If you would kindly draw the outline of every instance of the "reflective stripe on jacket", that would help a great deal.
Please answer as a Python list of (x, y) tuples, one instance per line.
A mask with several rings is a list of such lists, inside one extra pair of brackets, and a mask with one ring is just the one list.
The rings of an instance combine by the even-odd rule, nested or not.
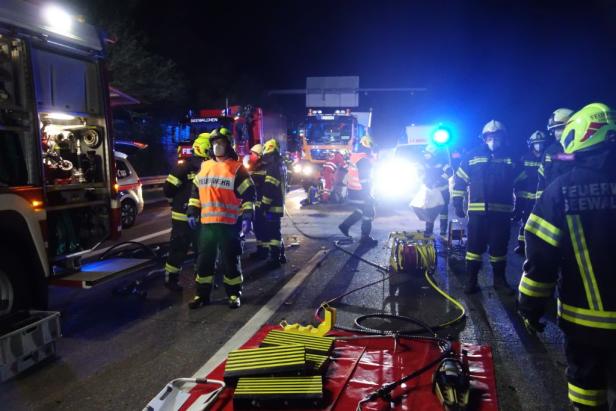
[(359, 170), (358, 165), (359, 161), (365, 158), (369, 158), (369, 155), (366, 153), (358, 153), (353, 159), (349, 166), (348, 171), (348, 175), (347, 186), (349, 190), (353, 190), (358, 191), (362, 190), (362, 185), (360, 179)]

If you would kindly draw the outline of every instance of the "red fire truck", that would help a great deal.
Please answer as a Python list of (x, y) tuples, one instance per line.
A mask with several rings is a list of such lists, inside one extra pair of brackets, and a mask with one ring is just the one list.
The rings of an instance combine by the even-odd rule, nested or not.
[[(121, 230), (119, 197), (114, 159), (108, 86), (104, 67), (103, 40), (95, 28), (54, 5), (44, 7), (18, 0), (3, 0), (0, 4), (0, 299), (0, 315), (24, 308), (44, 308), (47, 304), (47, 285), (51, 279), (70, 285), (90, 286), (94, 270), (80, 270), (82, 256), (105, 240), (117, 238)], [(120, 272), (133, 265), (117, 266), (112, 263), (101, 271)], [(90, 277), (72, 278), (68, 276), (86, 272)]]

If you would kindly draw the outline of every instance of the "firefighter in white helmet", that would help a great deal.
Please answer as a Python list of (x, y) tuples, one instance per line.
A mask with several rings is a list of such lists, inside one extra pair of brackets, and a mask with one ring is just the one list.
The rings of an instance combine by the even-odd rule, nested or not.
[(482, 255), (488, 247), (494, 278), (494, 287), (513, 295), (513, 290), (508, 284), (505, 277), (507, 250), (510, 232), (510, 221), (514, 207), (513, 200), (514, 186), (524, 181), (524, 174), (508, 149), (508, 134), (503, 124), (497, 120), (492, 120), (483, 127), (481, 135), (483, 144), (463, 158), (455, 175), (455, 182), (452, 197), (456, 215), (464, 219), (463, 199), (467, 189), (469, 198), (468, 209), (469, 220), (468, 225), (468, 243), (466, 257), (467, 280), (464, 291), (469, 294), (478, 291), (478, 276), (482, 261)]

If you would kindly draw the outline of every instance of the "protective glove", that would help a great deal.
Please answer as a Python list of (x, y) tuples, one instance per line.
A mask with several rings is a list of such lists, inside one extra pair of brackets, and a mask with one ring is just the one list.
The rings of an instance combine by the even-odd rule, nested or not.
[(536, 335), (537, 333), (541, 333), (545, 330), (546, 324), (539, 321), (539, 317), (530, 316), (526, 314), (521, 311), (518, 311), (518, 314), (522, 320), (525, 327), (528, 333), (532, 335)]
[(196, 217), (192, 216), (188, 216), (188, 227), (189, 225), (190, 229), (195, 230), (198, 228), (199, 224)]
[(251, 232), (251, 220), (249, 219), (243, 219), (242, 222), (241, 233), (245, 236)]

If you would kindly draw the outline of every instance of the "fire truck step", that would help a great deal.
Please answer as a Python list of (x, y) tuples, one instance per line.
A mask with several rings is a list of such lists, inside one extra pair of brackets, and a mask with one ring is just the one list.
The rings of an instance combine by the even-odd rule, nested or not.
[(106, 260), (93, 262), (82, 265), (81, 271), (67, 276), (51, 279), (49, 283), (53, 285), (82, 288), (90, 288), (117, 277), (133, 273), (152, 263), (151, 259), (125, 258), (111, 258)]

